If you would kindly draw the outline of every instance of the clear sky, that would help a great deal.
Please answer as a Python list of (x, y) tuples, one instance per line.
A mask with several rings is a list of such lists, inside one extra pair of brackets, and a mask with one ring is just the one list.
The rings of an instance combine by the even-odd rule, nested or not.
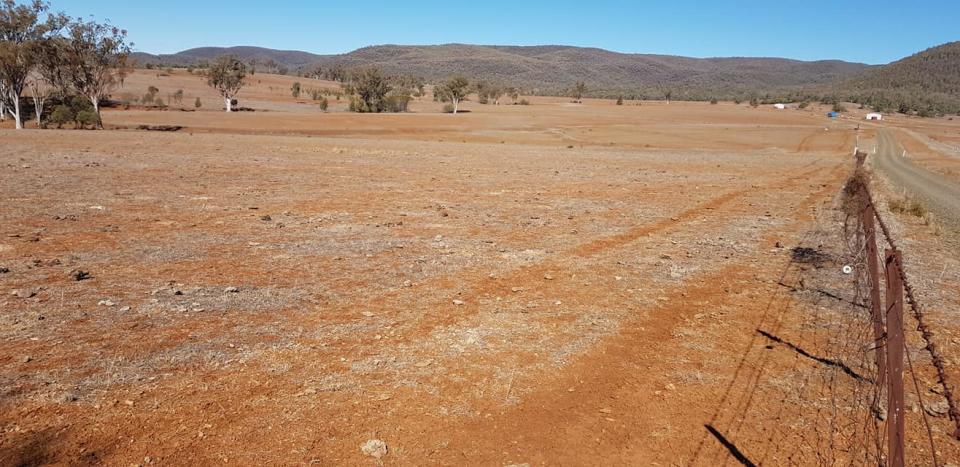
[(194, 47), (249, 45), (326, 54), (347, 52), (367, 45), (462, 43), (508, 45), (556, 44), (598, 47), (620, 52), (666, 54), (699, 57), (734, 56), (775, 56), (806, 60), (839, 59), (876, 64), (887, 63), (935, 45), (960, 39), (960, 0), (777, 0), (555, 1), (494, 0), (476, 1), (343, 1), (270, 1), (172, 0), (147, 2), (138, 0), (51, 0), (54, 8), (75, 16), (93, 15), (129, 30), (129, 37), (136, 50), (153, 53), (171, 53)]

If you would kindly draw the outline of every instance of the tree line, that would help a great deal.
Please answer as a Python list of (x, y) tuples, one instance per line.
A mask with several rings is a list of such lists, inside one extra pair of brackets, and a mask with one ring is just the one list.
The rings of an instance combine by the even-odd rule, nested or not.
[(1, 0), (0, 5), (0, 115), (12, 117), (18, 130), (23, 128), (26, 112), (24, 95), (28, 90), (32, 99), (34, 115), (39, 126), (43, 124), (47, 104), (55, 104), (53, 113), (60, 118), (71, 118), (80, 123), (101, 127), (100, 106), (114, 88), (121, 84), (129, 72), (128, 58), (132, 46), (126, 42), (127, 32), (107, 22), (101, 23), (91, 19), (71, 18), (62, 13), (51, 12), (49, 2), (38, 0), (19, 5), (12, 0)]

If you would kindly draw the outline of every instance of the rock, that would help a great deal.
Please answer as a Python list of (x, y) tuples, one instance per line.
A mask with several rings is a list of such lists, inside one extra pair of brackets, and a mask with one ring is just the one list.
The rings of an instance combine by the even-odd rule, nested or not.
[(11, 291), (11, 295), (15, 296), (21, 299), (26, 299), (34, 297), (37, 293), (36, 290), (30, 289), (18, 289)]
[(465, 305), (465, 302), (462, 300), (456, 299), (452, 301), (453, 304), (457, 306), (461, 306)]
[(948, 414), (949, 410), (949, 406), (946, 400), (939, 400), (934, 402), (929, 403), (924, 405), (925, 412), (931, 416), (936, 417), (942, 417)]
[(28, 355), (22, 358), (22, 362), (24, 363), (28, 363), (32, 361), (32, 357)]
[(119, 309), (119, 311), (125, 313), (130, 311), (131, 309), (131, 307), (129, 306), (125, 306)]
[(260, 220), (267, 222), (272, 221), (272, 217), (269, 215), (264, 215), (260, 217)]
[(521, 287), (512, 287), (511, 290), (512, 292), (517, 293), (522, 292), (524, 289)]
[(102, 300), (98, 302), (98, 305), (101, 306), (111, 307), (115, 306), (115, 303), (112, 301), (108, 299), (106, 300)]
[(238, 287), (230, 286), (231, 287), (227, 287), (224, 289), (224, 293), (239, 293), (240, 289)]
[(76, 281), (81, 281), (89, 278), (90, 274), (88, 271), (80, 269), (72, 269), (67, 275)]
[(5, 274), (10, 272), (10, 270), (6, 267), (0, 267), (0, 274)]
[(373, 313), (369, 311), (365, 311), (361, 313), (364, 317), (368, 317), (368, 318), (376, 316)]
[(376, 459), (380, 459), (388, 454), (388, 446), (384, 441), (377, 439), (371, 439), (361, 445), (361, 449), (362, 453)]
[(408, 280), (407, 280), (403, 282), (402, 286), (406, 288), (412, 287), (412, 282)]
[(554, 280), (554, 276), (548, 273), (544, 275), (544, 279), (550, 281), (550, 280)]

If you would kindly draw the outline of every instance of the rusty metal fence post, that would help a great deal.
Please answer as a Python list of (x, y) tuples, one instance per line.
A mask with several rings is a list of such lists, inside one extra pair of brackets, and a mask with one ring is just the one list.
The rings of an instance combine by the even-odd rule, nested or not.
[(888, 386), (888, 417), (887, 426), (888, 448), (888, 466), (895, 467), (904, 467), (904, 402), (903, 359), (905, 346), (904, 342), (903, 321), (903, 285), (899, 269), (901, 254), (898, 250), (887, 249), (885, 257), (886, 273), (886, 311), (887, 343), (886, 347)]
[(882, 312), (878, 254), (874, 218), (875, 214), (872, 205), (868, 204), (862, 213), (862, 222), (865, 240), (865, 251), (867, 262), (867, 276), (870, 283), (870, 310), (873, 323), (875, 355), (877, 368), (877, 376), (876, 383), (877, 387), (882, 387), (886, 382), (886, 352), (884, 348), (885, 336), (884, 318)]

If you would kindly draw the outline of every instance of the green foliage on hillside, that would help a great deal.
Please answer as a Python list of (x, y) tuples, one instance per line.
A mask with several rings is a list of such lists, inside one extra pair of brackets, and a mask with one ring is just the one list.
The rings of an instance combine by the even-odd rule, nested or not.
[(960, 113), (960, 40), (932, 48), (850, 79), (839, 86), (839, 94), (848, 96), (850, 101), (864, 104), (880, 111), (889, 111), (914, 112), (926, 114), (951, 114)]

